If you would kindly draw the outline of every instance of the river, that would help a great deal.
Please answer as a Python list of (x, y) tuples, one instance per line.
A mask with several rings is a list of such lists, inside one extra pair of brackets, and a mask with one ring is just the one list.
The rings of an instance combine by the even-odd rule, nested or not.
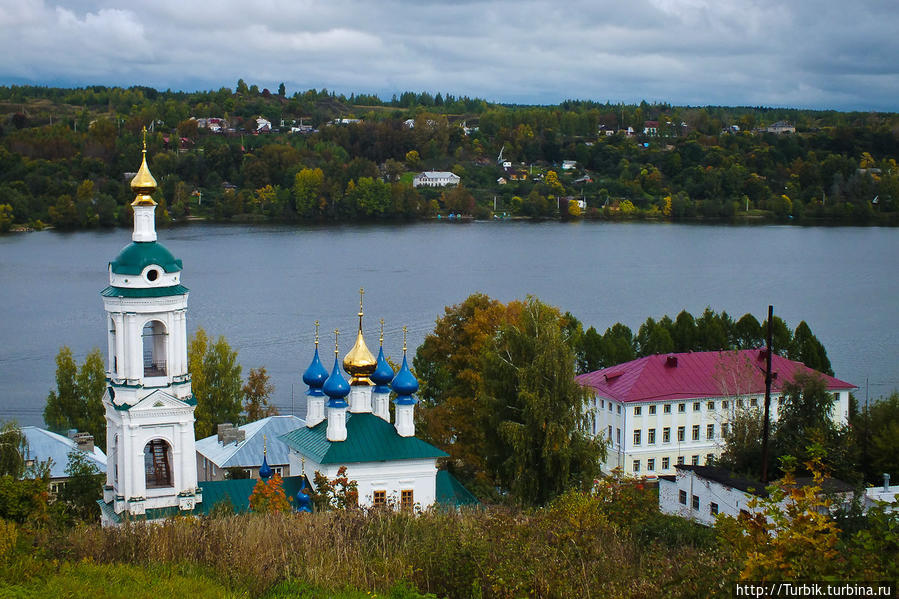
[[(333, 347), (333, 328), (341, 329), (341, 356), (348, 350), (356, 324), (360, 286), (365, 288), (366, 340), (376, 353), (378, 320), (385, 318), (385, 352), (396, 358), (401, 354), (403, 325), (409, 326), (410, 357), (446, 307), (480, 291), (505, 302), (531, 294), (570, 313), (601, 332), (619, 320), (635, 330), (649, 316), (675, 315), (685, 308), (696, 316), (707, 306), (737, 318), (750, 311), (762, 322), (769, 302), (792, 329), (804, 318), (827, 349), (836, 376), (859, 386), (859, 398), (883, 396), (899, 386), (899, 230), (887, 228), (699, 225), (689, 224), (578, 222), (512, 222), (432, 223), (397, 225), (303, 227), (196, 224), (159, 231), (159, 240), (184, 262), (182, 281), (189, 289), (189, 330), (201, 326), (213, 336), (224, 335), (238, 354), (244, 370), (265, 365), (275, 386), (275, 402), (284, 414), (299, 407), (304, 388), (299, 377), (311, 358), (314, 320), (321, 321), (324, 359)], [(15, 418), (22, 424), (39, 424), (46, 395), (54, 387), (55, 356), (61, 345), (70, 345), (79, 363), (92, 347), (106, 348), (104, 312), (99, 292), (107, 285), (107, 264), (130, 239), (130, 230), (62, 233), (49, 231), (0, 236), (0, 420)]]

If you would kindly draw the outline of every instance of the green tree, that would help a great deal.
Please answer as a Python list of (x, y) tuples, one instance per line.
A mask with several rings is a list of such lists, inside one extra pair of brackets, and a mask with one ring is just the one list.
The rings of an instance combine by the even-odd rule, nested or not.
[(102, 399), (106, 386), (105, 368), (100, 350), (96, 348), (89, 352), (84, 363), (79, 370), (69, 347), (63, 346), (56, 357), (57, 368), (56, 373), (57, 389), (49, 393), (44, 411), (44, 421), (51, 429), (59, 431), (73, 428), (93, 435), (96, 444), (101, 447), (105, 447), (106, 433), (105, 410), (102, 404)]
[(472, 485), (476, 492), (486, 492), (493, 486), (487, 475), (484, 453), (485, 446), (483, 420), (487, 417), (485, 405), (477, 398), (481, 381), (481, 353), (502, 323), (515, 321), (520, 304), (513, 302), (507, 306), (482, 294), (473, 294), (460, 304), (446, 307), (444, 315), (437, 320), (433, 333), (429, 334), (417, 351), (413, 361), (414, 370), (421, 386), (419, 392), (420, 405), (415, 414), (417, 434), (451, 454), (450, 468), (464, 482)]
[(271, 396), (274, 391), (274, 387), (271, 383), (264, 366), (249, 370), (246, 384), (242, 388), (244, 400), (243, 408), (248, 422), (253, 422), (269, 416), (278, 415), (278, 409), (270, 403)]
[(9, 475), (16, 479), (21, 478), (25, 472), (25, 458), (28, 446), (27, 440), (21, 429), (15, 421), (4, 422), (0, 430), (0, 476)]
[(879, 482), (883, 473), (894, 473), (899, 471), (899, 392), (893, 392), (890, 396), (873, 402), (852, 419), (852, 425), (857, 437), (858, 451), (863, 457), (862, 466), (866, 481), (874, 483)]
[(518, 502), (530, 505), (541, 505), (570, 488), (589, 489), (598, 473), (599, 462), (604, 456), (604, 445), (587, 434), (587, 391), (574, 380), (575, 353), (565, 335), (559, 311), (529, 297), (516, 324), (503, 323), (482, 356), (480, 397), (487, 408), (486, 429), (487, 465), (498, 484)]
[(293, 194), (296, 212), (300, 217), (308, 218), (318, 213), (320, 205), (324, 179), (323, 171), (319, 168), (312, 169), (304, 168), (295, 175), (293, 190)]
[(193, 394), (197, 402), (195, 432), (197, 438), (204, 438), (214, 433), (216, 425), (227, 422), (238, 423), (242, 406), (241, 367), (237, 362), (237, 352), (233, 351), (223, 336), (219, 336), (214, 344), (210, 344), (204, 330), (199, 328), (189, 342), (189, 365), (191, 369)]
[(14, 215), (12, 205), (3, 203), (5, 204), (0, 204), (0, 232), (5, 232), (9, 231), (14, 221)]
[(765, 332), (762, 328), (762, 326), (752, 314), (748, 313), (740, 318), (735, 324), (733, 333), (735, 343), (738, 349), (751, 349), (760, 347), (765, 345)]
[(787, 354), (790, 359), (799, 361), (803, 363), (808, 367), (831, 376), (834, 374), (824, 346), (811, 331), (807, 324), (803, 319), (796, 328), (793, 334), (791, 343)]
[(84, 452), (76, 449), (69, 452), (67, 465), (65, 471), (68, 479), (60, 491), (58, 497), (60, 501), (64, 502), (71, 514), (84, 523), (94, 523), (98, 521), (100, 514), (100, 509), (96, 501), (102, 497), (102, 488), (105, 477), (99, 470), (95, 464), (89, 460)]

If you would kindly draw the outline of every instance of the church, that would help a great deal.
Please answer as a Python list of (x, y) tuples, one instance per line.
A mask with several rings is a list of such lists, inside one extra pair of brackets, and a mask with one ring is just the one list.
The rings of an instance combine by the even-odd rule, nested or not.
[[(182, 285), (182, 262), (157, 241), (153, 194), (158, 186), (148, 167), (144, 142), (141, 167), (132, 181), (134, 222), (131, 243), (122, 249), (108, 267), (109, 284), (102, 292), (108, 335), (107, 388), (103, 398), (107, 428), (107, 473), (100, 506), (103, 525), (116, 525), (129, 518), (156, 520), (180, 513), (206, 514), (224, 500), (236, 511), (246, 511), (255, 479), (198, 482), (197, 457), (194, 428), (196, 400), (192, 394), (187, 352), (187, 312), (188, 288)], [(415, 437), (414, 414), (418, 384), (408, 366), (404, 352), (401, 369), (395, 373), (380, 350), (377, 361), (366, 346), (362, 330), (363, 312), (360, 300), (359, 326), (354, 346), (342, 361), (350, 382), (342, 375), (335, 330), (335, 360), (329, 374), (319, 357), (317, 333), (313, 360), (302, 378), (308, 386), (308, 406), (304, 425), (281, 436), (289, 447), (291, 471), (303, 474), (284, 478), (285, 493), (303, 506), (309, 504), (305, 488), (311, 484), (305, 473), (319, 472), (333, 479), (341, 467), (346, 467), (348, 479), (357, 481), (361, 506), (391, 505), (406, 508), (477, 503), (475, 498), (446, 471), (438, 471), (436, 461), (448, 454)], [(397, 394), (394, 403), (395, 422), (390, 423), (390, 392)], [(260, 474), (265, 479), (271, 471), (262, 455)]]

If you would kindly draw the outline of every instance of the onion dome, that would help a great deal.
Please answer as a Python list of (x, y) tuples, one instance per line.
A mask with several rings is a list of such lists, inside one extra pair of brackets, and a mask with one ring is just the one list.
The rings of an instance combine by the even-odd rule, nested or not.
[(157, 189), (157, 182), (150, 172), (146, 160), (146, 128), (143, 128), (143, 137), (142, 163), (136, 175), (132, 180), (130, 184), (131, 188), (137, 195), (132, 205), (156, 206), (156, 203), (151, 196)]
[(390, 392), (389, 386), (395, 375), (393, 370), (384, 356), (382, 346), (379, 351), (377, 362), (377, 366), (375, 370), (370, 376), (370, 380), (376, 385), (375, 392), (382, 393)]
[(416, 401), (412, 396), (419, 388), (419, 383), (412, 373), (408, 366), (406, 354), (407, 349), (406, 342), (406, 327), (403, 327), (404, 340), (403, 343), (403, 361), (400, 369), (394, 378), (391, 384), (392, 390), (398, 395), (395, 404), (400, 405), (407, 405), (416, 403)]
[(263, 437), (264, 446), (263, 453), (263, 460), (259, 470), (259, 475), (261, 480), (266, 481), (272, 476), (273, 472), (271, 468), (267, 462), (267, 449), (266, 438), (264, 434)]
[(273, 474), (272, 470), (268, 464), (266, 456), (264, 455), (263, 461), (261, 466), (259, 470), (259, 474), (260, 478), (264, 481), (268, 480)]
[(350, 386), (340, 371), (338, 358), (335, 354), (334, 366), (330, 375), (323, 385), (322, 390), (330, 399), (328, 403), (328, 407), (346, 407), (347, 404), (344, 398), (350, 393)]
[(315, 323), (316, 328), (315, 337), (315, 352), (311, 363), (302, 376), (302, 380), (309, 388), (307, 393), (310, 395), (322, 395), (322, 387), (329, 376), (327, 371), (320, 359), (318, 349), (318, 320)]
[(367, 385), (371, 384), (369, 377), (375, 370), (377, 366), (376, 360), (367, 347), (363, 335), (362, 323), (363, 317), (362, 298), (364, 295), (364, 290), (360, 289), (359, 327), (355, 344), (343, 360), (343, 368), (352, 378), (351, 385)]
[(307, 491), (306, 481), (304, 477), (300, 488), (296, 496), (296, 501), (295, 505), (298, 512), (303, 512), (310, 513), (313, 511), (311, 498)]

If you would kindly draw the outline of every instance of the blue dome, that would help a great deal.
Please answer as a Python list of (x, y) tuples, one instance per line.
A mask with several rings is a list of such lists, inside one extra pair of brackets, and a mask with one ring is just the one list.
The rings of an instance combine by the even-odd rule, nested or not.
[(383, 347), (381, 347), (377, 360), (377, 365), (375, 371), (369, 376), (370, 380), (380, 389), (376, 389), (376, 392), (389, 392), (389, 388), (385, 388), (393, 379), (395, 374), (392, 368), (386, 360), (383, 353)]
[(305, 478), (303, 479), (302, 485), (296, 496), (296, 501), (295, 505), (298, 512), (303, 512), (312, 513), (312, 502), (307, 490)]
[(302, 377), (303, 382), (309, 386), (309, 393), (316, 395), (321, 394), (321, 389), (328, 377), (328, 372), (321, 362), (318, 351), (317, 345), (316, 347), (313, 359), (309, 366), (304, 373)]
[(268, 464), (266, 456), (264, 455), (263, 461), (261, 466), (259, 470), (259, 474), (260, 478), (264, 481), (268, 480), (273, 474), (272, 470)]
[(332, 400), (329, 404), (329, 407), (342, 407), (347, 405), (344, 399), (350, 392), (350, 387), (348, 383), (341, 373), (339, 363), (336, 356), (334, 364), (331, 374), (325, 382), (322, 389), (327, 396)]
[(399, 396), (396, 403), (403, 403), (403, 398), (412, 396), (419, 388), (418, 382), (410, 370), (407, 364), (406, 356), (404, 355), (402, 366), (399, 371), (393, 379), (391, 386), (392, 390)]

